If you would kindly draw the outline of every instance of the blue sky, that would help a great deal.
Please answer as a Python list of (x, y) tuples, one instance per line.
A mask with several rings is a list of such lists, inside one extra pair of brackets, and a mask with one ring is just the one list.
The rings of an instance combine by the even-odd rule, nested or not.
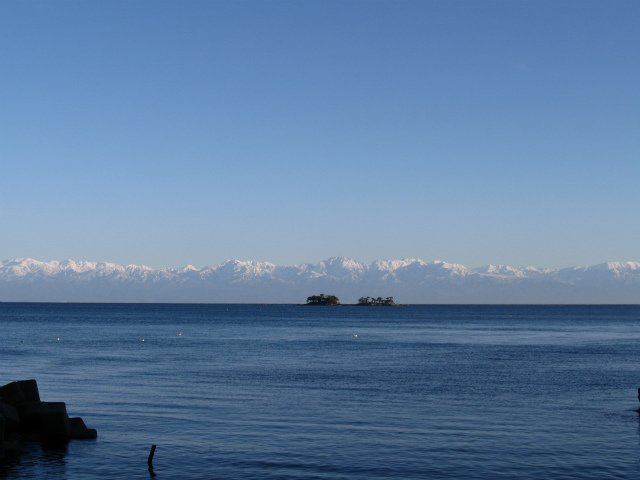
[(613, 260), (640, 261), (640, 28), (640, 2), (634, 1), (91, 1), (6, 1), (0, 3), (0, 258), (29, 257), (45, 261), (71, 259), (167, 267), (212, 265), (228, 259), (269, 261), (278, 264), (314, 263), (339, 254), (361, 261), (408, 258), (437, 259), (475, 267), (491, 263), (515, 266), (558, 267), (594, 264)]

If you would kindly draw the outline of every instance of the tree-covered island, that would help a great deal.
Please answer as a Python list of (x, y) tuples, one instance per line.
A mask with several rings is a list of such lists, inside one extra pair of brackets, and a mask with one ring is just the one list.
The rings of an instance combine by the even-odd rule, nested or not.
[(367, 306), (392, 306), (396, 305), (394, 301), (393, 297), (387, 297), (384, 299), (380, 297), (375, 298), (367, 296), (368, 297), (361, 297), (358, 301), (358, 305)]
[[(399, 305), (395, 303), (393, 297), (388, 297), (384, 298), (380, 297), (361, 297), (355, 305), (360, 306), (396, 306)], [(336, 306), (341, 305), (339, 299), (334, 295), (329, 295), (321, 294), (319, 295), (313, 295), (308, 297), (306, 301), (306, 305), (321, 305)]]
[(307, 305), (330, 305), (328, 306), (341, 305), (337, 296), (331, 295), (319, 294), (321, 295), (313, 295), (307, 298)]

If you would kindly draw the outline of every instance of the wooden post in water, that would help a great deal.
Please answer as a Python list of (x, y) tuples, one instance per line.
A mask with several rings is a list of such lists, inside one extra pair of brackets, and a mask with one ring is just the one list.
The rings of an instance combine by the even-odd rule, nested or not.
[(156, 445), (152, 445), (148, 459), (148, 464), (150, 469), (152, 469), (153, 466), (152, 463), (154, 455), (156, 449)]

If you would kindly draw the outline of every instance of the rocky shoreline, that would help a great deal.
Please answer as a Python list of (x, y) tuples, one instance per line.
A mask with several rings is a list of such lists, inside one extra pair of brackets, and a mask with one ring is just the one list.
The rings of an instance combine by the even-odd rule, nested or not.
[(41, 442), (45, 444), (64, 444), (73, 439), (97, 439), (97, 430), (87, 428), (82, 418), (68, 416), (65, 402), (45, 402), (41, 400), (36, 380), (31, 379), (12, 382), (0, 387), (0, 439), (0, 462), (9, 455), (20, 453), (22, 442)]

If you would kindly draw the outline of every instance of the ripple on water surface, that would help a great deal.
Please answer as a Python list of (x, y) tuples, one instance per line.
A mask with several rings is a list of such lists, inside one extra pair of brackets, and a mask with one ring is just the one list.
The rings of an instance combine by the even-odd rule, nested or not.
[(9, 479), (40, 478), (64, 479), (149, 478), (146, 460), (151, 444), (158, 444), (153, 466), (156, 478), (209, 479), (446, 479), (581, 479), (636, 478), (640, 472), (640, 422), (635, 412), (640, 308), (534, 307), (412, 307), (389, 309), (310, 309), (292, 306), (144, 306), (56, 305), (50, 307), (0, 304), (1, 343), (6, 381), (37, 377), (43, 400), (65, 401), (71, 416), (80, 416), (100, 433), (97, 441), (72, 441), (65, 449), (45, 450), (37, 444), (27, 445), (23, 455), (6, 463), (0, 477)]

